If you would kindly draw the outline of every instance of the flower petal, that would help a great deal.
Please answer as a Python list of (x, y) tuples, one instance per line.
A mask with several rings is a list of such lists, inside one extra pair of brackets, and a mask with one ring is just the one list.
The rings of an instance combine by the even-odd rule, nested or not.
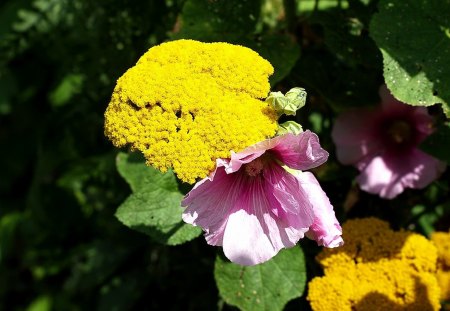
[(268, 236), (262, 226), (262, 223), (260, 218), (254, 214), (248, 213), (245, 209), (240, 209), (229, 216), (223, 239), (223, 249), (226, 257), (235, 263), (243, 265), (255, 265), (267, 261), (277, 254), (281, 248), (274, 248)]
[(265, 181), (261, 179), (259, 181), (255, 179), (248, 188), (248, 192), (241, 196), (234, 207), (234, 211), (229, 215), (225, 230), (223, 237), (223, 249), (226, 256), (233, 262), (243, 265), (255, 265), (267, 261), (277, 254), (283, 248), (293, 247), (304, 234), (307, 228), (299, 229), (290, 226), (282, 217), (278, 217), (270, 211), (271, 206), (267, 198), (264, 185)]
[(238, 153), (233, 153), (230, 160), (218, 159), (215, 172), (195, 185), (181, 203), (186, 208), (183, 214), (183, 221), (203, 228), (207, 242), (212, 245), (222, 245), (226, 256), (232, 261), (244, 265), (253, 265), (269, 260), (283, 248), (293, 247), (313, 224), (314, 218), (314, 211), (307, 195), (297, 179), (280, 166), (273, 158), (268, 157), (261, 171), (254, 175), (248, 175), (245, 169), (239, 171), (243, 164), (250, 163), (270, 149), (278, 160), (285, 160), (294, 167), (308, 168), (316, 166), (326, 161), (328, 153), (320, 147), (317, 136), (307, 131), (299, 135), (288, 134), (261, 142)]
[(337, 118), (334, 124), (331, 135), (336, 147), (336, 152), (338, 160), (343, 164), (347, 165), (356, 163), (369, 155), (374, 155), (382, 151), (382, 141), (376, 135), (374, 131), (376, 116), (379, 112), (366, 109), (354, 109), (343, 113)]
[(307, 197), (300, 187), (296, 178), (287, 172), (277, 164), (273, 163), (274, 168), (269, 168), (264, 171), (264, 176), (250, 178), (242, 172), (227, 174), (223, 167), (219, 167), (212, 176), (201, 181), (188, 194), (182, 202), (182, 206), (187, 206), (183, 214), (183, 220), (188, 223), (202, 227), (205, 232), (205, 237), (209, 245), (222, 245), (226, 256), (232, 261), (244, 265), (251, 265), (263, 262), (268, 260), (278, 253), (280, 249), (294, 246), (309, 228), (313, 221), (313, 213), (311, 204), (307, 201)]
[(362, 189), (370, 193), (378, 194), (383, 198), (391, 199), (403, 192), (405, 188), (411, 188), (420, 189), (426, 186), (434, 180), (438, 178), (445, 169), (444, 163), (417, 149), (413, 149), (410, 153), (400, 156), (387, 153), (372, 159), (356, 179)]
[(404, 187), (400, 180), (401, 179), (386, 162), (385, 158), (381, 156), (375, 156), (368, 164), (356, 179), (357, 182), (362, 190), (373, 194), (377, 194), (381, 197), (391, 199), (395, 197), (403, 191)]
[(307, 195), (307, 199), (312, 204), (314, 211), (314, 221), (306, 235), (307, 237), (316, 241), (319, 246), (323, 246), (331, 248), (337, 247), (343, 245), (344, 242), (342, 238), (342, 229), (335, 215), (333, 208), (327, 196), (312, 173), (306, 172), (297, 172), (295, 175)]
[(205, 232), (205, 237), (209, 245), (222, 245), (224, 227), (229, 214), (241, 194), (240, 188), (236, 181), (235, 176), (226, 174), (224, 167), (218, 167), (212, 176), (204, 179), (196, 184), (194, 188), (187, 194), (181, 203), (182, 206), (187, 208), (183, 212), (182, 217), (185, 222), (196, 226), (200, 226)]
[[(445, 171), (446, 165), (445, 163), (425, 153), (418, 149), (414, 149), (408, 156), (406, 166), (402, 169), (405, 171), (412, 172), (412, 174), (403, 174), (404, 178), (402, 180), (403, 184), (407, 187), (417, 189), (421, 189), (425, 187), (438, 178)], [(400, 164), (405, 164), (405, 161), (400, 161)]]
[(318, 166), (327, 161), (329, 154), (320, 145), (318, 136), (310, 131), (307, 130), (297, 135), (289, 134), (284, 135), (277, 145), (272, 148), (272, 151), (281, 162), (291, 168), (299, 170), (307, 170)]
[(236, 153), (233, 151), (231, 151), (231, 158), (225, 166), (226, 172), (229, 173), (237, 172), (243, 164), (249, 163), (259, 157), (263, 154), (268, 150), (279, 144), (283, 140), (285, 135), (281, 136), (278, 136), (274, 138), (265, 140), (257, 143), (247, 148), (240, 152)]
[[(268, 198), (270, 209), (274, 215), (291, 227), (301, 231), (306, 232), (313, 222), (314, 218), (314, 214), (313, 207), (308, 199), (308, 196), (305, 191), (301, 186), (295, 176), (288, 172), (276, 163), (266, 169), (264, 173), (265, 182), (264, 185), (264, 190)], [(301, 236), (296, 239), (295, 243), (303, 236)]]

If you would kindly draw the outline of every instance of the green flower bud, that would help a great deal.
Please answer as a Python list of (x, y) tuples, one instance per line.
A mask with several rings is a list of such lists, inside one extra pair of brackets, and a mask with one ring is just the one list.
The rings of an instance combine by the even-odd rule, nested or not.
[(266, 101), (275, 108), (279, 115), (285, 114), (286, 115), (291, 115), (295, 116), (297, 110), (301, 108), (305, 105), (306, 97), (306, 91), (302, 88), (297, 87), (290, 90), (284, 95), (280, 92), (270, 92), (269, 96), (267, 97)]
[(304, 89), (299, 87), (295, 87), (288, 91), (285, 95), (286, 98), (290, 101), (292, 106), (297, 108), (295, 109), (297, 110), (301, 108), (305, 105), (307, 93)]
[(294, 121), (287, 121), (279, 125), (279, 127), (277, 132), (277, 136), (279, 136), (287, 133), (291, 133), (296, 135), (302, 132), (303, 132), (302, 126)]

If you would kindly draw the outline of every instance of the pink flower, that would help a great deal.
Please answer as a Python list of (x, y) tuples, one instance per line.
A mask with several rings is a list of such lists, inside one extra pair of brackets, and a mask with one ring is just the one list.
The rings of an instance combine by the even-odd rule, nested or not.
[(332, 137), (336, 145), (337, 159), (344, 164), (351, 164), (357, 167), (361, 174), (356, 179), (362, 190), (378, 195), (383, 198), (391, 199), (397, 196), (406, 188), (422, 189), (434, 180), (438, 178), (445, 169), (445, 164), (417, 148), (420, 142), (432, 132), (432, 119), (425, 107), (414, 107), (401, 103), (391, 95), (385, 85), (380, 88), (381, 106), (375, 110), (365, 109), (356, 109), (345, 112), (337, 118), (332, 131)]
[(243, 265), (253, 265), (267, 261), (278, 253), (280, 249), (292, 247), (306, 234), (325, 247), (335, 247), (342, 244), (341, 228), (336, 218), (331, 204), (312, 173), (295, 171), (291, 173), (281, 166), (284, 164), (294, 170), (304, 170), (319, 166), (327, 160), (329, 154), (320, 147), (318, 137), (308, 130), (298, 135), (288, 134), (258, 143), (238, 153), (232, 152), (231, 159), (218, 159), (216, 169), (210, 176), (197, 183), (181, 202), (186, 208), (183, 214), (183, 221), (203, 228), (207, 243), (211, 245), (222, 246), (225, 254), (231, 261)]

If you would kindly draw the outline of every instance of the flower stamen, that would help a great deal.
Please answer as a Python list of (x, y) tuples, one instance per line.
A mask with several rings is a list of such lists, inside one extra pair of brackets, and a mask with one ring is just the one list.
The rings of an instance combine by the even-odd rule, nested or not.
[(402, 145), (407, 144), (412, 141), (414, 135), (412, 126), (407, 122), (403, 120), (394, 120), (388, 127), (386, 131), (389, 140), (393, 143), (398, 145)]

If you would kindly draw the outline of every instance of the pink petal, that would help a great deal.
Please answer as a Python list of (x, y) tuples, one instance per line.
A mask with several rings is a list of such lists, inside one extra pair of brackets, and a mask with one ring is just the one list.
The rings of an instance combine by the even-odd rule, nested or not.
[(286, 135), (278, 136), (274, 138), (265, 140), (257, 143), (247, 148), (240, 152), (236, 153), (233, 151), (231, 151), (231, 158), (227, 164), (225, 165), (225, 169), (227, 173), (233, 173), (238, 171), (242, 165), (250, 162), (261, 156), (263, 154), (268, 150), (273, 148), (284, 140)]
[(264, 175), (265, 180), (264, 189), (270, 204), (270, 209), (274, 215), (291, 227), (300, 230), (307, 231), (312, 224), (314, 219), (314, 213), (313, 208), (305, 191), (301, 186), (295, 176), (288, 172), (277, 164), (274, 164), (265, 170)]
[(379, 89), (379, 93), (382, 103), (390, 103), (394, 101), (398, 101), (392, 95), (386, 84), (382, 84)]
[[(201, 227), (205, 232), (205, 237), (209, 245), (222, 245), (223, 233), (227, 218), (230, 212), (241, 193), (235, 183), (235, 179), (233, 175), (228, 175), (222, 167), (216, 169), (215, 173), (199, 182), (195, 186), (185, 197), (181, 203), (182, 206), (186, 207), (182, 215), (183, 220), (187, 223)], [(227, 189), (230, 191), (223, 191)]]
[(391, 167), (386, 163), (385, 159), (381, 156), (377, 156), (372, 159), (367, 166), (356, 179), (357, 183), (359, 184), (361, 189), (365, 191), (373, 194), (377, 194), (381, 197), (391, 199), (404, 191), (404, 187), (399, 176), (393, 172)]
[(328, 152), (321, 148), (317, 135), (308, 130), (297, 135), (291, 134), (287, 134), (263, 141), (247, 148), (240, 152), (236, 153), (232, 151), (230, 161), (225, 165), (227, 173), (237, 172), (242, 165), (250, 162), (264, 154), (267, 150), (271, 150), (280, 161), (290, 167), (295, 169), (306, 170), (316, 167), (326, 162), (328, 156)]
[(429, 135), (433, 132), (433, 121), (432, 117), (428, 114), (427, 109), (424, 107), (414, 107), (416, 108), (411, 108), (413, 109), (411, 117), (411, 121), (415, 128), (418, 133), (419, 136), (417, 140), (417, 145), (421, 142)]
[[(441, 174), (445, 171), (446, 165), (445, 163), (425, 153), (418, 149), (414, 149), (409, 155), (407, 159), (404, 171), (413, 172), (409, 174), (404, 174), (405, 177), (402, 181), (406, 187), (417, 189), (421, 189), (427, 186), (432, 182), (440, 177)], [(401, 164), (405, 164), (405, 161), (401, 161)], [(409, 179), (406, 178), (408, 175)]]
[(412, 108), (412, 106), (410, 106), (398, 100), (392, 95), (390, 91), (387, 87), (386, 85), (382, 85), (379, 90), (379, 94), (381, 98), (382, 102), (381, 101), (382, 107), (382, 108), (385, 112), (402, 114), (403, 113), (407, 113), (408, 110)]
[[(282, 247), (273, 245), (269, 237), (268, 232), (263, 228), (264, 220), (260, 218), (262, 215), (257, 216), (257, 215), (250, 213), (243, 209), (242, 208), (229, 216), (223, 239), (223, 249), (226, 257), (235, 263), (243, 265), (255, 265), (267, 261), (277, 254)], [(274, 230), (278, 227), (274, 226), (270, 230)]]
[(232, 153), (230, 160), (217, 159), (215, 172), (195, 185), (181, 203), (186, 208), (183, 214), (183, 221), (203, 228), (207, 242), (212, 245), (222, 245), (226, 256), (232, 261), (244, 265), (254, 265), (268, 260), (277, 254), (280, 249), (294, 246), (312, 226), (315, 219), (310, 197), (302, 187), (298, 179), (286, 171), (271, 157), (265, 158), (262, 166), (259, 175), (247, 175), (246, 169), (240, 170), (243, 165), (254, 161), (268, 150), (281, 161), (295, 168), (307, 168), (314, 167), (326, 161), (328, 153), (320, 147), (317, 136), (309, 131), (297, 135), (289, 134), (266, 140), (237, 153)]
[(306, 172), (297, 172), (295, 176), (300, 183), (300, 187), (303, 188), (307, 196), (307, 200), (312, 204), (314, 211), (314, 221), (306, 235), (309, 238), (317, 241), (318, 245), (333, 248), (343, 245), (344, 242), (342, 238), (342, 229), (335, 215), (333, 208), (327, 196), (320, 186), (320, 185), (312, 173)]
[(283, 248), (293, 247), (304, 234), (307, 228), (295, 228), (291, 226), (288, 219), (284, 219), (283, 215), (277, 216), (271, 212), (272, 207), (267, 197), (266, 186), (265, 187), (266, 180), (262, 179), (255, 179), (251, 185), (247, 185), (247, 192), (242, 194), (234, 206), (234, 210), (228, 218), (223, 237), (223, 249), (226, 256), (233, 262), (243, 265), (253, 265), (261, 263), (270, 259), (274, 256)]
[(331, 135), (336, 147), (336, 152), (338, 160), (343, 164), (347, 165), (352, 164), (356, 164), (366, 156), (378, 153), (382, 149), (381, 140), (374, 134), (375, 120), (378, 113), (379, 112), (367, 109), (354, 109), (343, 113), (337, 118), (334, 124)]
[(281, 162), (291, 168), (299, 170), (307, 170), (318, 166), (327, 161), (329, 153), (321, 148), (318, 136), (310, 131), (308, 130), (297, 135), (289, 134), (284, 135), (282, 140), (277, 145), (272, 148), (272, 151)]
[(263, 262), (268, 260), (278, 253), (280, 249), (294, 246), (312, 224), (313, 220), (312, 205), (307, 201), (307, 197), (296, 178), (291, 175), (274, 162), (270, 167), (265, 169), (263, 177), (250, 178), (242, 172), (227, 174), (222, 166), (218, 168), (214, 174), (198, 183), (182, 202), (182, 206), (187, 206), (183, 214), (183, 221), (203, 228), (207, 242), (212, 245), (222, 245), (226, 256), (232, 261), (244, 265), (251, 265)]
[(414, 124), (426, 133), (431, 134), (431, 129), (432, 119), (428, 112), (426, 107), (415, 107), (402, 102), (396, 99), (391, 93), (388, 89), (386, 85), (382, 85), (379, 90), (379, 93), (382, 100), (381, 104), (383, 112), (385, 118), (391, 116), (395, 116), (398, 118), (402, 118), (410, 119), (411, 123)]
[(423, 188), (439, 177), (441, 173), (446, 169), (444, 163), (417, 149), (413, 149), (410, 153), (400, 156), (399, 155), (386, 153), (381, 156), (377, 156), (372, 159), (356, 179), (362, 189), (370, 193), (378, 194), (383, 198), (391, 199), (403, 192), (405, 188), (412, 188), (419, 189)]
[(380, 95), (382, 99), (382, 106), (383, 112), (380, 119), (394, 119), (405, 120), (415, 128), (418, 133), (417, 144), (421, 142), (425, 137), (432, 133), (433, 129), (432, 125), (433, 123), (433, 118), (429, 115), (426, 107), (414, 107), (399, 101), (393, 97), (385, 85), (380, 87)]

